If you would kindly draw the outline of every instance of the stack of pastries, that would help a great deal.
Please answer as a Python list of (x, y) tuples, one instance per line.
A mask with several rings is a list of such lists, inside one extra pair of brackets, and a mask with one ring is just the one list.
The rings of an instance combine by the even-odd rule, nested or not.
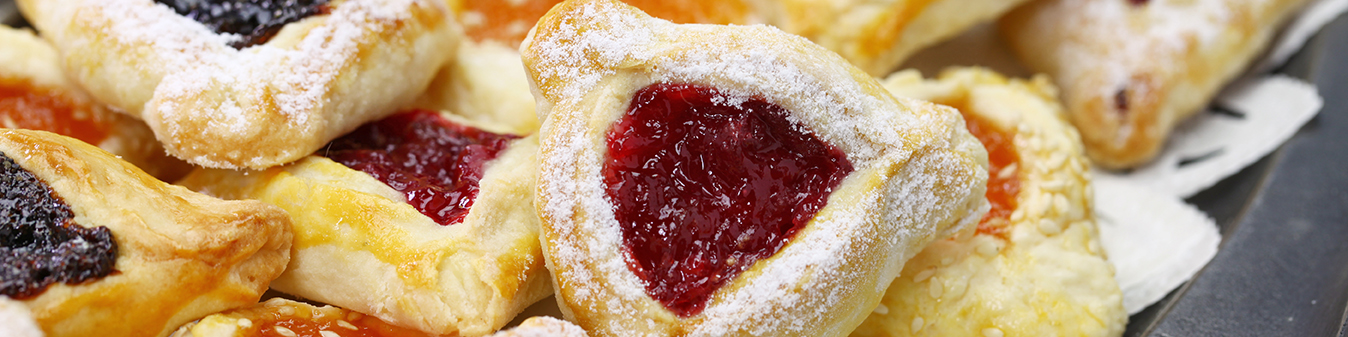
[[(547, 0), (18, 0), (20, 9), (36, 31), (0, 27), (0, 256), (0, 336), (584, 336), (675, 335), (888, 336), (1121, 335), (1127, 318), (1112, 270), (1099, 243), (1090, 190), (1091, 162), (1113, 168), (1135, 166), (1151, 157), (1171, 125), (1198, 107), (1191, 92), (1208, 97), (1246, 63), (1299, 2), (1291, 0), (1113, 1), (940, 0), (830, 1), (794, 0), (687, 1)], [(1026, 62), (1049, 75), (1014, 80), (980, 68), (952, 68), (933, 80), (909, 70), (888, 75), (912, 52), (1008, 13), (1000, 25)], [(1086, 40), (1061, 24), (1108, 25), (1100, 13), (1160, 21), (1221, 7), (1178, 38), (1130, 25), (1169, 50), (1160, 65), (1129, 63), (1125, 32)], [(522, 311), (551, 296), (561, 317), (519, 317)]]

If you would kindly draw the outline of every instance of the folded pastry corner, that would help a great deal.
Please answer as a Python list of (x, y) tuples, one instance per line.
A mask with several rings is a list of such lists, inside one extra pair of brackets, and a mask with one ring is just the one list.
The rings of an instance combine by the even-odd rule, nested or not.
[(648, 16), (636, 8), (613, 0), (579, 0), (560, 3), (541, 19), (520, 48), (542, 119), (536, 206), (542, 221), (542, 241), (560, 306), (568, 318), (594, 335), (774, 335), (835, 336), (850, 333), (868, 314), (907, 259), (927, 245), (977, 223), (988, 207), (984, 197), (987, 157), (955, 110), (922, 101), (893, 98), (875, 79), (827, 49), (769, 26), (680, 25)]
[(1246, 69), (1253, 59), (1259, 55), (1282, 25), (1307, 0), (1161, 0), (1139, 1), (1097, 0), (1048, 0), (1038, 1), (1016, 9), (1002, 19), (1001, 29), (1013, 50), (1031, 69), (1048, 74), (1062, 90), (1062, 100), (1070, 120), (1080, 131), (1087, 153), (1094, 163), (1106, 168), (1123, 169), (1139, 166), (1152, 160), (1163, 147), (1168, 136), (1177, 123), (1201, 111), (1222, 87)]
[(214, 312), (255, 303), (290, 259), (291, 234), (289, 217), (281, 209), (255, 201), (224, 201), (164, 183), (106, 152), (78, 140), (42, 131), (0, 129), (0, 176), (4, 176), (0, 189), (8, 207), (1, 211), (5, 233), (0, 261), (7, 277), (2, 292), (32, 309), (33, 316), (48, 336), (164, 336), (183, 323)]

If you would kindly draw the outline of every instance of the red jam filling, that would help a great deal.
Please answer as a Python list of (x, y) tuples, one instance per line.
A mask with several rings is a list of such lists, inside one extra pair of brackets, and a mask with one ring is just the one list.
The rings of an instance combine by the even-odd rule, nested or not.
[(0, 79), (0, 127), (40, 130), (56, 133), (76, 138), (90, 144), (99, 144), (108, 136), (103, 122), (95, 116), (76, 112), (81, 110), (90, 112), (90, 109), (82, 109), (75, 102), (59, 93), (34, 87), (28, 80)]
[(759, 260), (777, 253), (826, 204), (828, 195), (854, 169), (843, 153), (788, 120), (785, 109), (754, 97), (736, 105), (715, 89), (689, 85), (655, 84), (637, 92), (626, 115), (614, 125), (607, 136), (608, 156), (603, 172), (609, 199), (613, 202), (628, 257), (629, 268), (644, 281), (646, 292), (680, 317), (699, 314), (715, 291)]
[(496, 158), (516, 136), (493, 133), (451, 122), (430, 111), (416, 110), (394, 115), (377, 122), (368, 124), (330, 143), (326, 153), (327, 157), (351, 168), (365, 172), (404, 194), (409, 204), (441, 225), (451, 225), (461, 222), (469, 211), (479, 190), (479, 181), (484, 173), (485, 163)]
[(991, 209), (980, 222), (977, 229), (978, 233), (1004, 237), (1010, 215), (1017, 207), (1016, 197), (1020, 188), (1020, 183), (1018, 171), (1018, 155), (1014, 147), (1013, 140), (1011, 136), (999, 131), (978, 117), (966, 115), (965, 120), (969, 130), (987, 149), (989, 161), (989, 177), (986, 197), (991, 205)]

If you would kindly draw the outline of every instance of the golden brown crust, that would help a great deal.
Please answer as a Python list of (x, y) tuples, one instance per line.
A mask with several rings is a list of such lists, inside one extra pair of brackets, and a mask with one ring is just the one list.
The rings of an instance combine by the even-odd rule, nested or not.
[(443, 3), (437, 0), (334, 0), (331, 14), (314, 16), (287, 25), (267, 43), (237, 51), (226, 44), (230, 38), (210, 31), (202, 25), (149, 0), (124, 0), (50, 1), (26, 0), (18, 2), (26, 15), (58, 49), (73, 77), (97, 98), (145, 120), (171, 154), (195, 164), (212, 167), (260, 169), (296, 160), (365, 122), (385, 116), (413, 100), (435, 72), (452, 54), (460, 33)]
[(527, 306), (547, 296), (550, 289), (538, 241), (538, 218), (531, 206), (536, 168), (536, 139), (531, 137), (514, 141), (497, 159), (487, 164), (475, 202), (463, 222), (443, 227), (408, 204), (403, 195), (370, 176), (320, 156), (310, 156), (298, 162), (260, 172), (197, 170), (179, 183), (205, 193), (231, 199), (257, 199), (282, 207), (293, 217), (296, 235), (291, 265), (272, 285), (273, 289), (376, 316), (393, 324), (439, 334), (482, 336), (502, 327)]
[(1035, 70), (1049, 74), (1063, 91), (1062, 99), (1072, 122), (1080, 130), (1089, 156), (1095, 163), (1107, 168), (1131, 168), (1147, 163), (1159, 152), (1176, 123), (1198, 112), (1224, 84), (1236, 77), (1262, 50), (1284, 21), (1306, 0), (1200, 0), (1196, 1), (1155, 0), (1136, 5), (1129, 1), (1105, 0), (1050, 0), (1036, 2), (1013, 11), (1002, 22), (1002, 31), (1021, 60)]
[[(832, 53), (805, 40), (765, 26), (678, 25), (649, 17), (635, 8), (608, 0), (562, 2), (540, 21), (521, 49), (543, 122), (537, 207), (543, 222), (544, 251), (556, 285), (559, 304), (567, 317), (597, 336), (659, 335), (841, 335), (851, 331), (876, 304), (886, 282), (894, 276), (904, 261), (928, 242), (948, 235), (977, 221), (986, 207), (982, 196), (986, 174), (986, 156), (954, 110), (919, 101), (893, 98), (875, 80)], [(599, 177), (606, 131), (622, 114), (635, 91), (654, 83), (685, 83), (715, 88), (731, 97), (754, 97), (785, 108), (796, 122), (846, 154), (857, 169), (832, 193), (826, 206), (780, 252), (757, 263), (715, 293), (701, 313), (682, 319), (649, 296), (624, 261), (616, 220)]]
[(107, 226), (119, 247), (114, 274), (80, 285), (53, 284), (41, 295), (23, 301), (49, 336), (164, 336), (183, 323), (214, 312), (255, 303), (288, 261), (291, 235), (289, 219), (281, 209), (255, 201), (224, 201), (161, 182), (106, 152), (73, 139), (41, 131), (0, 129), (0, 150), (45, 182), (72, 208), (75, 223), (86, 227)]
[[(28, 30), (15, 29), (0, 25), (0, 51), (0, 86), (24, 89), (29, 89), (32, 94), (48, 97), (59, 105), (70, 108), (70, 117), (92, 125), (96, 128), (95, 135), (65, 135), (80, 138), (116, 155), (158, 178), (168, 180), (176, 179), (187, 173), (190, 168), (186, 163), (168, 156), (149, 128), (142, 122), (132, 117), (118, 113), (96, 101), (67, 78), (61, 68), (59, 57), (55, 49)], [(17, 128), (27, 126), (6, 116), (33, 114), (43, 111), (53, 111), (38, 107), (25, 111), (0, 111), (0, 127)], [(44, 117), (55, 119), (67, 118), (63, 115)], [(0, 109), (11, 107), (20, 108), (10, 105), (0, 104)], [(49, 129), (44, 131), (59, 132)]]
[(895, 95), (918, 98), (958, 107), (970, 118), (977, 118), (1009, 137), (1018, 159), (1006, 169), (1019, 180), (1018, 206), (1007, 218), (990, 220), (1005, 223), (1001, 234), (980, 231), (933, 243), (908, 262), (900, 276), (890, 285), (881, 304), (852, 336), (943, 336), (970, 335), (1041, 336), (1121, 336), (1128, 317), (1122, 306), (1122, 295), (1099, 245), (1090, 194), (1090, 175), (1076, 131), (1067, 124), (1056, 100), (1056, 89), (1042, 76), (1029, 81), (1011, 80), (993, 72), (977, 68), (948, 69), (937, 79), (924, 81), (915, 70), (894, 74), (884, 82)]
[(974, 25), (992, 20), (1027, 0), (762, 0), (757, 0), (758, 10), (770, 18), (768, 22), (788, 32), (803, 36), (839, 54), (858, 67), (875, 76), (882, 76), (893, 71), (910, 55), (923, 48), (954, 36)]

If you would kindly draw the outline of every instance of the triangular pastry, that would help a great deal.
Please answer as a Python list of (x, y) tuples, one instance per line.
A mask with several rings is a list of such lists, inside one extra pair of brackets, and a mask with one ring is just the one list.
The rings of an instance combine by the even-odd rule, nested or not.
[(948, 236), (977, 222), (985, 211), (986, 154), (953, 109), (915, 100), (893, 98), (876, 80), (826, 49), (768, 26), (681, 25), (650, 17), (635, 8), (612, 0), (564, 1), (543, 17), (520, 49), (542, 117), (536, 206), (542, 219), (542, 242), (561, 308), (569, 319), (596, 336), (659, 335), (776, 335), (835, 336), (850, 333), (873, 308), (904, 262), (928, 243)]

